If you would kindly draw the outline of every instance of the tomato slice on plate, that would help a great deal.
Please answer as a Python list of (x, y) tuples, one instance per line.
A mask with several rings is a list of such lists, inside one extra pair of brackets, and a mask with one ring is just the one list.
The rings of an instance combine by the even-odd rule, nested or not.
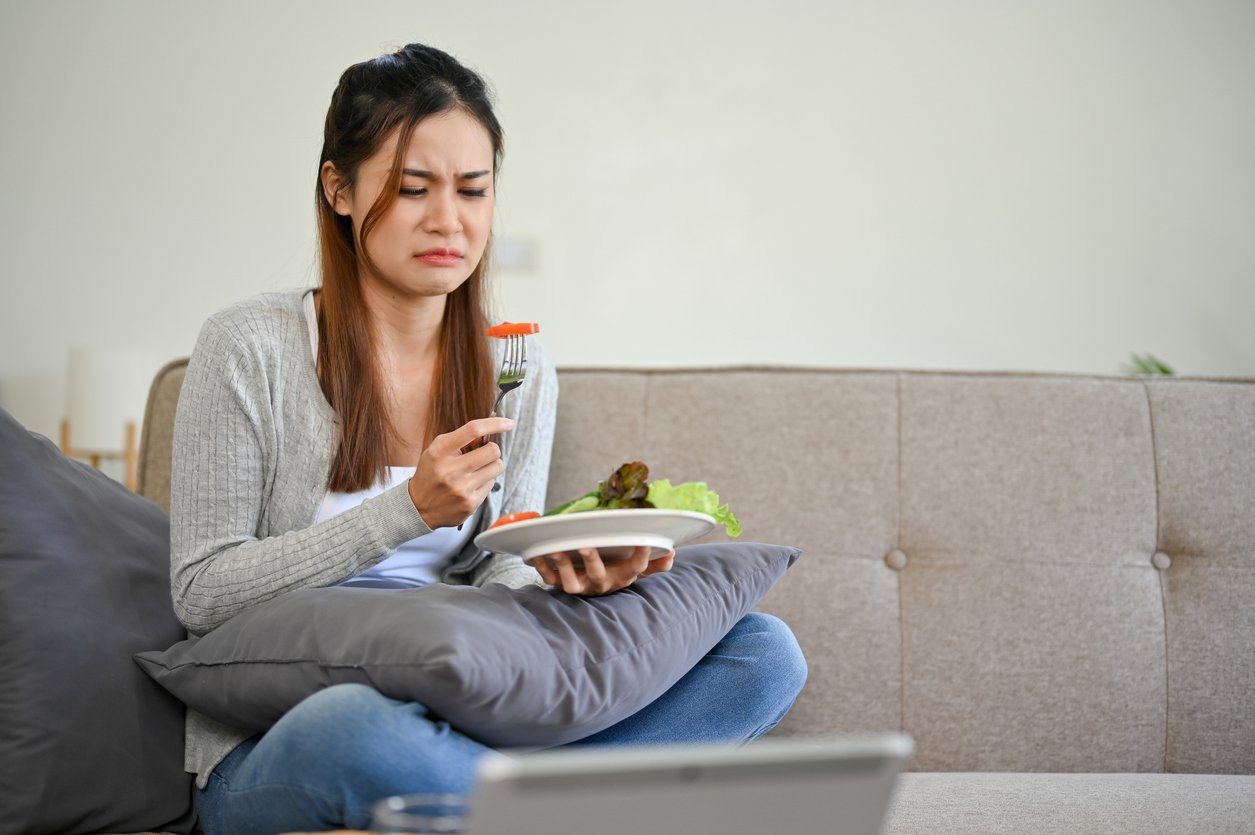
[(489, 526), (489, 530), (508, 524), (529, 519), (539, 518), (540, 513), (536, 512), (518, 512), (501, 517), (494, 522)]

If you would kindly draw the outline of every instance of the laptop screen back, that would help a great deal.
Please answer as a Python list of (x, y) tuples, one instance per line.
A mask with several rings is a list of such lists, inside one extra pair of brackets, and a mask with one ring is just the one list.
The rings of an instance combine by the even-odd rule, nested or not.
[(874, 835), (880, 831), (896, 777), (913, 748), (910, 738), (897, 733), (870, 737), (764, 740), (742, 747), (716, 746), (682, 746), (564, 749), (532, 754), (486, 758), (480, 769), (480, 787), (473, 804), (471, 831), (477, 835), (545, 835), (589, 832), (598, 835), (762, 835), (780, 833), (795, 835)]

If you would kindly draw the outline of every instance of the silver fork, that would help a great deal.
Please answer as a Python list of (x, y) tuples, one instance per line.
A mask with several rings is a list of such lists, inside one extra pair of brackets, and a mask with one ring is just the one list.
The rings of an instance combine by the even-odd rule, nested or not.
[[(526, 347), (525, 336), (520, 334), (513, 334), (503, 337), (507, 342), (497, 383), (500, 390), (488, 417), (495, 416), (505, 394), (521, 385), (526, 375)], [(477, 448), (498, 436), (482, 437), (466, 445), (461, 451), (465, 453)]]
[(527, 360), (526, 355), (526, 336), (518, 334), (506, 337), (507, 342), (501, 368), (497, 382), (500, 392), (493, 405), (490, 416), (495, 416), (505, 394), (521, 385), (526, 375)]
[[(498, 376), (497, 384), (500, 391), (488, 416), (495, 416), (505, 394), (521, 385), (526, 375), (526, 336), (521, 334), (512, 334), (505, 337), (507, 342), (500, 372)], [(473, 442), (462, 449), (463, 454), (486, 443), (491, 439), (485, 437)], [(458, 524), (457, 529), (462, 530), (463, 524)]]

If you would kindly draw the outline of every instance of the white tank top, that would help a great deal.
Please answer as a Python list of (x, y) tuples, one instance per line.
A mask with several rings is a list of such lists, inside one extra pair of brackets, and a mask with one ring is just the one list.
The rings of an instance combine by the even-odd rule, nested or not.
[[(383, 588), (411, 588), (439, 582), (442, 571), (471, 538), (479, 512), (477, 508), (461, 526), (440, 528), (402, 544), (380, 563), (356, 576), (342, 582), (343, 586)], [(416, 467), (388, 467), (386, 481), (359, 492), (345, 493), (328, 491), (320, 504), (315, 523), (329, 519), (408, 480), (415, 473)], [(317, 360), (317, 331), (313, 292), (309, 290), (304, 297), (304, 310), (310, 334), (311, 354)]]

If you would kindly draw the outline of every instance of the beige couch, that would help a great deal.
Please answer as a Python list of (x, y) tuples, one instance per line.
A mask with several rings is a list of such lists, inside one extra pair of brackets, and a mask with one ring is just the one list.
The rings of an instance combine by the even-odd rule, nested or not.
[[(775, 733), (792, 735), (895, 729), (914, 735), (918, 753), (900, 781), (888, 832), (1255, 832), (1255, 380), (1153, 379), (1025, 374), (748, 368), (699, 370), (564, 370), (549, 504), (582, 493), (621, 462), (643, 459), (658, 478), (708, 481), (742, 518), (748, 539), (795, 544), (805, 556), (761, 606), (791, 623), (810, 661), (811, 676), (800, 701)], [(141, 453), (140, 491), (163, 505), (168, 487), (169, 435), (183, 363), (165, 368), (154, 386)]]

